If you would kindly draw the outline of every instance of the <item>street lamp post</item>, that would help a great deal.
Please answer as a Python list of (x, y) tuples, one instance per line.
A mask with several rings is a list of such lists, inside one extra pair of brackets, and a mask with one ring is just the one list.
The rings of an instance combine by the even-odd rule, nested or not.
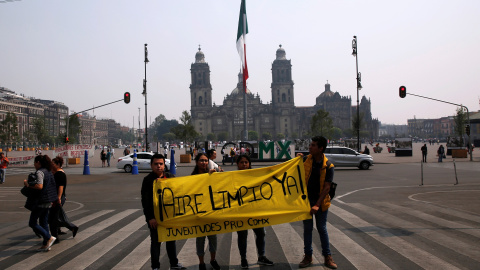
[(145, 57), (144, 61), (145, 65), (145, 77), (143, 83), (143, 91), (142, 95), (144, 95), (145, 99), (145, 147), (147, 153), (149, 151), (148, 138), (148, 134), (147, 115), (147, 87), (146, 70), (146, 66), (149, 61), (148, 58), (148, 54), (147, 45), (149, 44), (145, 44), (144, 47)]
[(361, 151), (360, 146), (360, 123), (359, 102), (359, 92), (362, 88), (361, 81), (361, 74), (358, 70), (358, 66), (357, 43), (357, 37), (353, 36), (352, 44), (352, 48), (353, 50), (352, 54), (356, 59), (356, 71), (357, 91), (357, 149), (359, 153)]

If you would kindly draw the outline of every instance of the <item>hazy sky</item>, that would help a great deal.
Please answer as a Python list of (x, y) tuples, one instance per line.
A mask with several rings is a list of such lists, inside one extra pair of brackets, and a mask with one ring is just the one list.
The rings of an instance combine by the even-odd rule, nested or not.
[[(127, 105), (121, 102), (94, 110), (99, 118), (112, 118), (124, 125), (138, 127), (139, 108), (141, 108), (141, 126), (144, 127), (145, 98), (141, 95), (144, 76), (144, 43), (148, 43), (150, 62), (147, 66), (148, 94), (148, 123), (160, 114), (178, 120), (183, 110), (190, 110), (190, 66), (200, 45), (210, 66), (214, 102), (222, 105), (224, 97), (236, 87), (240, 63), (236, 48), (236, 38), (240, 0), (128, 0), (27, 0), (7, 2), (0, 0), (0, 85), (27, 96), (64, 102), (73, 111), (80, 111), (123, 98), (123, 92), (130, 91), (133, 101)], [(247, 37), (247, 59), (250, 77), (248, 87), (254, 93), (258, 93), (264, 104), (271, 101), (271, 66), (280, 43), (285, 50), (287, 59), (291, 59), (296, 106), (313, 106), (328, 79), (332, 90), (352, 98), (352, 105), (356, 104), (356, 73), (351, 44), (353, 35), (358, 35), (358, 56), (363, 88), (359, 94), (371, 99), (373, 116), (383, 123), (406, 124), (407, 118), (437, 118), (456, 114), (454, 106), (411, 96), (401, 99), (398, 94), (399, 85), (406, 85), (407, 92), (465, 105), (472, 111), (479, 111), (480, 61), (480, 1), (405, 0), (399, 1), (371, 0), (358, 1), (332, 0), (246, 0), (249, 33)]]

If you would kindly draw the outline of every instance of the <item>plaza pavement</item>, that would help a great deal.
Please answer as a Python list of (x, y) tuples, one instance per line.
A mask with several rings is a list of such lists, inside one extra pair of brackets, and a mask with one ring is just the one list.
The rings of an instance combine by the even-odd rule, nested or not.
[[(367, 145), (370, 150), (370, 154), (373, 158), (375, 164), (413, 163), (420, 162), (422, 157), (420, 148), (423, 146), (423, 143), (413, 143), (413, 155), (411, 156), (396, 157), (394, 153), (388, 153), (387, 147), (385, 143), (379, 144), (383, 149), (381, 153), (374, 153), (372, 145)], [(436, 152), (440, 144), (429, 145), (427, 142), (428, 153), (427, 158), (427, 162), (437, 162)], [(101, 168), (100, 151), (102, 150), (96, 150), (94, 155), (95, 156), (89, 159), (89, 164), (90, 168)], [(194, 161), (187, 163), (180, 163), (180, 155), (185, 153), (185, 149), (181, 149), (175, 148), (175, 161), (178, 166), (194, 166)], [(34, 151), (12, 151), (7, 153), (7, 157), (20, 157), (34, 155)], [(115, 149), (115, 157), (111, 159), (111, 167), (116, 168), (118, 158), (123, 156), (123, 149)], [(480, 149), (474, 149), (473, 154), (473, 161), (480, 162)], [(220, 152), (220, 146), (217, 150), (217, 163), (221, 163), (222, 159)], [(53, 159), (53, 150), (45, 150), (41, 153), (49, 155)], [(455, 162), (465, 162), (469, 161), (469, 157), (467, 158), (456, 158)], [(84, 162), (82, 158), (80, 164), (72, 165), (67, 165), (70, 167), (83, 167)], [(442, 162), (454, 162), (450, 155)], [(33, 163), (26, 165), (11, 165), (14, 166), (33, 166)], [(362, 149), (363, 151), (364, 144), (363, 143)], [(170, 158), (170, 154), (169, 152), (168, 158)]]

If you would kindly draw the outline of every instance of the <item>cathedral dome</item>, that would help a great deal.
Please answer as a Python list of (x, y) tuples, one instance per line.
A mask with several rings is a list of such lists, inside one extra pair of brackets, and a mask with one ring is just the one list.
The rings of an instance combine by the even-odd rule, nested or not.
[(334, 96), (336, 94), (330, 90), (330, 85), (327, 81), (327, 84), (325, 84), (325, 91), (318, 96), (318, 98), (329, 98)]
[(276, 52), (276, 60), (286, 60), (286, 55), (285, 51), (282, 47), (282, 45), (279, 45), (279, 47)]
[[(236, 95), (240, 93), (243, 93), (243, 74), (241, 71), (238, 75), (238, 81), (237, 86), (236, 88), (232, 90), (231, 95)], [(247, 94), (251, 94), (251, 93), (247, 85)]]
[(195, 63), (205, 63), (205, 58), (204, 54), (201, 50), (200, 46), (198, 50), (198, 51), (195, 56)]

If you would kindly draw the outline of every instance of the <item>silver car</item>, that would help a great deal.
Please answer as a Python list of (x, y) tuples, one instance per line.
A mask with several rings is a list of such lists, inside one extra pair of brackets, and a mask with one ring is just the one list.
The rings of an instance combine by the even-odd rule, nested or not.
[(364, 154), (359, 153), (351, 148), (336, 146), (332, 146), (326, 148), (324, 152), (325, 156), (333, 163), (335, 167), (357, 167), (360, 169), (367, 170), (371, 165), (372, 167), (374, 162), (372, 156)]
[[(150, 152), (138, 152), (137, 155), (138, 170), (151, 170), (150, 161), (151, 163), (151, 157), (152, 157), (154, 153)], [(130, 173), (132, 172), (133, 164), (133, 154), (131, 154), (126, 156), (118, 158), (117, 169), (123, 169), (125, 172)], [(171, 163), (170, 159), (165, 159), (166, 172), (170, 170), (170, 163)], [(175, 168), (177, 168), (176, 164), (175, 163)]]

